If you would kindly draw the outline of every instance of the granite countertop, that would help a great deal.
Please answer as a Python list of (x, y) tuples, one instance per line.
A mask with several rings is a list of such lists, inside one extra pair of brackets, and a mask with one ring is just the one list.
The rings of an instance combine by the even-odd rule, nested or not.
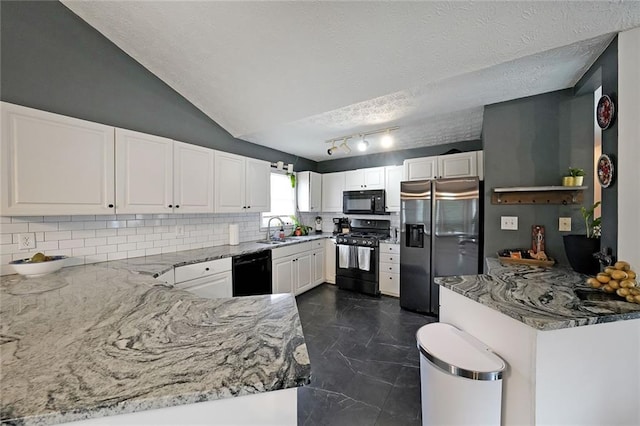
[(524, 265), (502, 264), (497, 258), (487, 258), (488, 275), (479, 275), (444, 277), (435, 278), (435, 283), (498, 311), (538, 330), (552, 330), (625, 320), (640, 319), (640, 305), (626, 302), (620, 297), (587, 287), (585, 283), (587, 277), (566, 268), (557, 267), (547, 268)]
[[(51, 424), (245, 395), (300, 386), (310, 381), (310, 363), (294, 296), (289, 294), (218, 299), (204, 299), (161, 283), (153, 278), (175, 266), (260, 250), (272, 249), (280, 246), (247, 243), (237, 246), (225, 246), (129, 260), (66, 268), (44, 277), (28, 279), (17, 275), (3, 277), (0, 286), (0, 391), (2, 424)], [(324, 236), (310, 236), (295, 241), (302, 242)]]

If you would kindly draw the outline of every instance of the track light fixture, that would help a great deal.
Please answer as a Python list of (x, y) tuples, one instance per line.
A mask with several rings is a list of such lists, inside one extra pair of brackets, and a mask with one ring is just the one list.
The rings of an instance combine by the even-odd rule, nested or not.
[[(366, 151), (371, 144), (366, 138), (366, 136), (382, 133), (386, 133), (381, 140), (381, 146), (384, 148), (390, 148), (393, 144), (393, 138), (391, 135), (391, 131), (399, 129), (396, 125), (395, 127), (391, 127), (367, 132), (348, 135), (325, 141), (325, 143), (330, 143), (331, 147), (327, 150), (327, 154), (330, 156), (340, 148), (346, 154), (351, 153), (351, 149), (348, 144), (347, 141), (352, 138), (357, 137), (361, 138), (357, 145), (359, 151)], [(341, 140), (340, 146), (335, 144)]]

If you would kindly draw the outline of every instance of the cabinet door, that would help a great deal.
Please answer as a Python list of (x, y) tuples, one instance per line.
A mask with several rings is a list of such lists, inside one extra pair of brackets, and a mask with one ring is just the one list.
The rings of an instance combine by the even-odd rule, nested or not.
[(10, 104), (3, 102), (1, 120), (1, 194), (0, 212), (3, 216), (24, 215), (34, 215), (113, 214), (115, 202), (114, 185), (114, 128), (86, 121)]
[(407, 180), (435, 179), (438, 175), (438, 164), (437, 157), (426, 157), (424, 158), (419, 158), (404, 160), (405, 174)]
[(214, 151), (211, 149), (174, 141), (174, 183), (173, 187), (174, 193), (174, 207), (178, 213), (213, 213), (214, 205)]
[(173, 211), (173, 140), (153, 135), (122, 129), (116, 129), (116, 213), (169, 213)]
[(272, 281), (273, 293), (293, 293), (294, 289), (294, 274), (293, 263), (294, 256), (289, 256), (272, 261)]
[(385, 189), (385, 167), (376, 167), (372, 168), (363, 169), (364, 188), (368, 190), (379, 189)]
[(232, 272), (228, 271), (228, 272), (219, 273), (202, 279), (195, 280), (193, 284), (188, 283), (188, 282), (183, 285), (178, 285), (177, 287), (190, 292), (200, 297), (207, 298), (221, 298), (232, 297)]
[(345, 183), (344, 190), (361, 190), (365, 188), (364, 174), (363, 170), (352, 170), (350, 171), (344, 172), (345, 176)]
[(319, 173), (311, 172), (310, 175), (310, 208), (311, 212), (321, 212), (322, 206), (322, 177)]
[(307, 171), (302, 172), (298, 172), (296, 175), (296, 194), (298, 210), (301, 212), (311, 212), (311, 172)]
[(324, 250), (316, 250), (312, 253), (313, 273), (312, 282), (314, 285), (323, 283), (325, 278), (325, 261)]
[(325, 245), (325, 281), (330, 283), (335, 284), (336, 262), (336, 243), (335, 239), (327, 239)]
[(477, 176), (477, 152), (463, 152), (465, 153), (460, 153), (441, 156), (438, 157), (438, 177), (445, 178), (466, 177)]
[(395, 273), (381, 272), (379, 274), (379, 287), (382, 294), (399, 297), (400, 290), (399, 281), (399, 274)]
[(322, 212), (342, 212), (343, 193), (345, 185), (345, 172), (338, 172), (334, 173), (322, 174)]
[(312, 286), (313, 282), (312, 280), (313, 272), (312, 261), (312, 257), (310, 252), (306, 252), (299, 255), (295, 257), (294, 263), (294, 267), (296, 282), (296, 295)]
[(386, 207), (386, 212), (400, 212), (400, 182), (402, 181), (404, 170), (404, 166), (389, 166), (385, 168), (385, 181)]
[(245, 191), (246, 197), (244, 206), (247, 212), (268, 212), (271, 208), (271, 197), (270, 174), (271, 170), (269, 162), (251, 159), (246, 159), (246, 184)]
[(245, 161), (244, 157), (227, 153), (215, 152), (215, 171), (214, 188), (215, 212), (220, 213), (227, 213), (244, 212), (245, 202)]

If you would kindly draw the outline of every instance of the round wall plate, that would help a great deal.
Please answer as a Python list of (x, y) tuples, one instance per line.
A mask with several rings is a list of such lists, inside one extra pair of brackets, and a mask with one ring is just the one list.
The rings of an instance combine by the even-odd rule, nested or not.
[(606, 129), (612, 124), (615, 113), (615, 105), (612, 99), (607, 95), (603, 95), (598, 102), (596, 110), (596, 119), (598, 124), (601, 129)]
[(613, 163), (611, 159), (608, 155), (604, 154), (600, 156), (597, 165), (597, 175), (601, 186), (605, 188), (609, 187), (613, 181), (614, 175), (614, 167)]

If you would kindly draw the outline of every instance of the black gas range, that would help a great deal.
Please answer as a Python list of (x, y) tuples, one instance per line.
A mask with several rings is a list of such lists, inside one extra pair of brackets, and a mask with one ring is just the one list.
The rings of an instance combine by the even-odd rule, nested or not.
[(337, 235), (336, 240), (337, 245), (336, 256), (336, 283), (340, 288), (364, 293), (376, 296), (380, 296), (378, 279), (379, 241), (388, 238), (390, 234), (390, 221), (386, 220), (353, 219), (351, 223), (351, 232)]

